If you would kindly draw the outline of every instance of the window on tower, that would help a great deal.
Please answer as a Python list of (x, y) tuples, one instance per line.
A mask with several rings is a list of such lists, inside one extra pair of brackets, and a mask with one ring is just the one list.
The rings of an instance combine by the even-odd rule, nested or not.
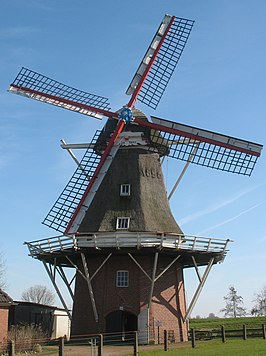
[(128, 287), (129, 285), (129, 272), (126, 270), (118, 270), (116, 273), (116, 286), (119, 287)]
[(116, 225), (116, 229), (128, 229), (129, 227), (130, 218), (128, 217), (117, 217)]
[(120, 187), (120, 196), (130, 196), (130, 184), (121, 184)]

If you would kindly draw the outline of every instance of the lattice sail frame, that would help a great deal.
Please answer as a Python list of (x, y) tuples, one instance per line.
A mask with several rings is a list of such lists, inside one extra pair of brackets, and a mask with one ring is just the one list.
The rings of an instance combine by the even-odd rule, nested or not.
[(101, 119), (102, 115), (94, 109), (110, 110), (110, 105), (107, 98), (79, 90), (52, 79), (29, 69), (23, 67), (20, 71), (9, 89), (10, 92), (60, 107), (86, 115)]
[[(134, 92), (140, 87), (137, 93), (136, 99), (150, 107), (156, 109), (159, 102), (174, 71), (184, 49), (193, 26), (194, 21), (192, 20), (166, 15), (163, 20), (137, 70), (126, 92), (126, 94), (134, 96)], [(143, 81), (141, 85), (139, 84)]]
[(45, 218), (42, 223), (47, 226), (61, 232), (64, 232), (78, 205), (81, 200), (92, 177), (99, 163), (101, 156), (95, 152), (93, 148), (99, 136), (101, 131), (97, 130), (95, 133), (91, 143), (91, 147), (86, 149), (85, 153), (73, 175), (60, 195), (50, 210)]
[(150, 129), (150, 150), (159, 149), (161, 152), (163, 147), (166, 154), (173, 158), (180, 160), (215, 169), (250, 176), (264, 146), (248, 141), (206, 130), (154, 117), (152, 117), (153, 124), (143, 122), (142, 124)]

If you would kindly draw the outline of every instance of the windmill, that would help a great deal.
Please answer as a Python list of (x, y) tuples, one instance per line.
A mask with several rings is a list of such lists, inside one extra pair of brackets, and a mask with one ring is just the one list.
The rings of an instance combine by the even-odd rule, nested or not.
[[(149, 120), (135, 105), (137, 100), (150, 107), (156, 109), (184, 49), (194, 23), (192, 20), (165, 15), (126, 92), (131, 97), (126, 106), (113, 112), (106, 98), (75, 89), (23, 67), (9, 88), (10, 92), (97, 118), (108, 117), (107, 121), (102, 131), (97, 131), (89, 144), (68, 144), (61, 142), (62, 147), (68, 151), (77, 163), (77, 169), (44, 220), (44, 224), (60, 232), (60, 236), (26, 243), (32, 257), (41, 260), (62, 302), (72, 321), (72, 335), (119, 332), (122, 338), (126, 338), (127, 332), (138, 330), (143, 344), (155, 339), (155, 330), (162, 328), (168, 330), (169, 339), (177, 341), (187, 340), (187, 321), (213, 265), (223, 261), (227, 252), (228, 240), (186, 235), (177, 224), (170, 210), (169, 201), (185, 171), (190, 163), (242, 175), (251, 175), (262, 149), (262, 145), (152, 116)], [(184, 161), (185, 165), (172, 191), (167, 198), (161, 165), (165, 156)], [(199, 282), (190, 304), (186, 307), (183, 271), (187, 268), (194, 268)], [(70, 313), (57, 281), (58, 276), (64, 282), (73, 300), (73, 314)], [(80, 148), (86, 149), (83, 157), (79, 162), (71, 150)], [(75, 273), (71, 280), (66, 272), (70, 267)], [(199, 266), (204, 267), (204, 274), (200, 273)]]

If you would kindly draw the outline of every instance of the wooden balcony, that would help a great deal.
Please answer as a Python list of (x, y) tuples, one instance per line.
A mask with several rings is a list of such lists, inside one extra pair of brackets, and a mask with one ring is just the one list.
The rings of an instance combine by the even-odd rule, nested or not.
[(150, 232), (115, 232), (103, 232), (63, 235), (25, 243), (28, 247), (30, 256), (42, 260), (49, 260), (49, 256), (54, 257), (61, 258), (65, 255), (74, 254), (85, 250), (91, 253), (104, 253), (107, 251), (116, 251), (120, 253), (132, 251), (143, 253), (149, 253), (149, 251), (159, 250), (163, 253), (176, 254), (180, 254), (186, 256), (196, 255), (209, 257), (211, 255), (216, 256), (216, 262), (221, 262), (224, 258), (227, 252), (227, 247), (230, 239), (219, 239), (210, 237), (194, 236), (190, 235)]

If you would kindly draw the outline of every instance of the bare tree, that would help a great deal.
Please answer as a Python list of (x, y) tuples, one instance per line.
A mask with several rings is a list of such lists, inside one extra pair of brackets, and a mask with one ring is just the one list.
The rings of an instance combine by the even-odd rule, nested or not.
[(221, 309), (220, 312), (223, 312), (225, 317), (227, 317), (227, 316), (236, 318), (237, 317), (241, 317), (246, 315), (246, 308), (243, 307), (243, 300), (242, 296), (238, 296), (237, 293), (236, 289), (232, 286), (229, 287), (229, 292), (224, 298), (224, 299), (226, 303), (225, 308)]
[(51, 305), (54, 303), (55, 299), (55, 294), (45, 286), (39, 285), (35, 285), (24, 291), (21, 296), (22, 300), (32, 302), (38, 303), (40, 304)]
[(4, 289), (6, 288), (5, 275), (6, 268), (5, 263), (3, 256), (2, 252), (1, 254), (0, 252), (0, 289)]
[(259, 316), (266, 316), (266, 286), (264, 286), (259, 293), (255, 294), (255, 300), (252, 302), (255, 302), (255, 304), (252, 309), (251, 312), (252, 315)]

